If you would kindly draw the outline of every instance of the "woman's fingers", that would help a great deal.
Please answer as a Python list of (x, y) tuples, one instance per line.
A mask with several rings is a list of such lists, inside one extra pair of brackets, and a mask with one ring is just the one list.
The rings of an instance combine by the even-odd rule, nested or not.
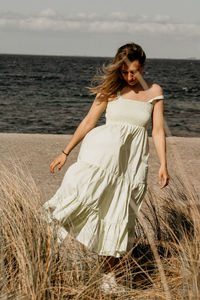
[(159, 174), (158, 181), (160, 185), (162, 182), (162, 174)]
[(60, 170), (64, 164), (64, 162), (60, 162), (58, 167), (57, 170), (60, 171)]
[(50, 165), (50, 172), (53, 173), (54, 173), (54, 168), (60, 163), (58, 161), (54, 160)]
[(58, 166), (57, 170), (60, 171), (60, 170), (65, 163), (66, 160), (67, 159), (60, 156), (55, 159), (54, 160), (50, 165), (50, 172), (53, 173), (54, 173), (54, 169), (57, 165)]
[[(160, 187), (161, 189), (168, 185), (169, 180), (169, 176), (163, 176), (164, 181), (162, 185)], [(160, 180), (159, 182), (161, 183)]]
[(170, 179), (167, 169), (164, 167), (160, 167), (158, 175), (158, 181), (161, 189), (168, 185), (169, 179)]

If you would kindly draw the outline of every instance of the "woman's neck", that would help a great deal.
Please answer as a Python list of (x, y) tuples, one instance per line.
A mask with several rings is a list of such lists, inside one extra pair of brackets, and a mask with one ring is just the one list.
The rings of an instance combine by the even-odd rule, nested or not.
[(137, 83), (133, 86), (127, 85), (124, 87), (124, 90), (127, 92), (131, 92), (131, 91), (135, 93), (138, 93), (144, 91), (144, 90), (140, 84), (141, 83)]

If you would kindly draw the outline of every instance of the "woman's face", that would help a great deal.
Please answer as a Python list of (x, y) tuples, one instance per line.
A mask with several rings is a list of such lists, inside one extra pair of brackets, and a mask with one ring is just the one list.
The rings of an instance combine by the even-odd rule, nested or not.
[(141, 74), (143, 70), (144, 66), (141, 67), (141, 66), (138, 60), (136, 60), (132, 62), (127, 63), (129, 64), (124, 63), (121, 68), (121, 73), (123, 78), (127, 83), (128, 85), (133, 86), (137, 83), (138, 83), (138, 80), (135, 74), (138, 72)]

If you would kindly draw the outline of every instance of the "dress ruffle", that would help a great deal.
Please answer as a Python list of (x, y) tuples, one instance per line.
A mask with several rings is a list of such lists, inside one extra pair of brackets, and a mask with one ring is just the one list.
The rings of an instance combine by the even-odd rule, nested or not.
[(119, 257), (126, 253), (131, 246), (134, 235), (136, 217), (141, 205), (147, 187), (145, 182), (134, 182), (134, 185), (129, 183), (125, 176), (118, 176), (109, 172), (106, 170), (79, 159), (78, 161), (69, 167), (64, 177), (61, 185), (54, 196), (41, 207), (44, 209), (44, 218), (49, 223), (56, 221), (60, 227), (58, 234), (60, 243), (69, 233), (90, 250), (95, 252), (101, 255), (105, 255)]

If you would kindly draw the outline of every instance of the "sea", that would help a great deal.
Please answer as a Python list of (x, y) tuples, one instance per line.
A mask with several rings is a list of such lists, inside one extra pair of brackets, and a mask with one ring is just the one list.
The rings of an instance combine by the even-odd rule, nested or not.
[[(94, 76), (101, 68), (103, 64), (108, 64), (113, 59), (108, 57), (86, 57), (64, 56), (52, 56), (1, 54), (0, 57), (0, 132), (13, 133), (69, 134), (73, 134), (78, 125), (88, 112), (94, 100), (94, 96), (90, 94), (89, 87)], [(192, 137), (199, 137), (200, 131), (200, 82), (199, 78), (200, 70), (200, 60), (192, 59), (148, 59), (143, 74), (144, 78), (157, 83), (161, 85), (164, 91), (165, 100), (164, 101), (165, 119), (173, 136)], [(96, 127), (105, 123), (105, 111), (98, 121)], [(151, 136), (151, 124), (148, 131)]]

